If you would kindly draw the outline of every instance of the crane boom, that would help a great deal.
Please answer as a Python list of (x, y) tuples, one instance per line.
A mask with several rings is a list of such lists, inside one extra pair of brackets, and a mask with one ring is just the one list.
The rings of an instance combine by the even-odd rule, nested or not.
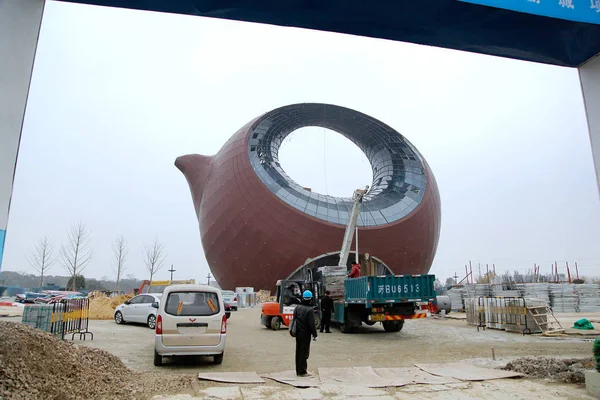
[(366, 186), (365, 189), (358, 189), (354, 191), (353, 199), (354, 201), (352, 209), (349, 218), (348, 224), (345, 232), (341, 250), (340, 255), (340, 260), (338, 266), (346, 267), (346, 263), (347, 263), (352, 244), (352, 242), (362, 201), (364, 196), (368, 190), (369, 186)]

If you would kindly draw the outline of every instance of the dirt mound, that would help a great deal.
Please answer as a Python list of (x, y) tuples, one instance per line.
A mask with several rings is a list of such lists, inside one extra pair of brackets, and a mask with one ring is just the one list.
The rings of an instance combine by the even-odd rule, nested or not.
[(191, 378), (169, 376), (159, 379), (149, 379), (128, 369), (119, 358), (103, 350), (77, 346), (70, 342), (60, 340), (47, 333), (18, 323), (0, 322), (0, 399), (57, 399), (122, 399), (145, 398), (151, 393), (155, 393), (159, 390), (166, 392), (189, 386)]
[(130, 299), (134, 296), (132, 295), (123, 295), (112, 298), (107, 297), (102, 295), (90, 299), (90, 306), (89, 319), (94, 320), (109, 320), (113, 319), (114, 315), (114, 311), (117, 306)]
[(547, 378), (562, 381), (569, 383), (585, 383), (584, 370), (594, 369), (594, 361), (592, 357), (588, 358), (557, 359), (553, 358), (530, 358), (526, 357), (517, 359), (509, 363), (501, 369), (522, 373), (531, 377), (542, 378)]

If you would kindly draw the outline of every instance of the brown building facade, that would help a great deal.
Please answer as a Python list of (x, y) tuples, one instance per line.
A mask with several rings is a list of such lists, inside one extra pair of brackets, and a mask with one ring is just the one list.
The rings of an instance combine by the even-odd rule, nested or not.
[(189, 184), (200, 227), (202, 246), (214, 277), (223, 288), (232, 289), (238, 286), (250, 286), (256, 289), (273, 289), (277, 280), (287, 278), (307, 261), (332, 252), (339, 252), (352, 205), (351, 199), (328, 196), (309, 191), (295, 183), (278, 164), (278, 150), (285, 137), (297, 129), (307, 126), (319, 126), (338, 132), (356, 144), (369, 159), (373, 172), (373, 183), (363, 201), (358, 221), (360, 254), (368, 253), (378, 258), (395, 274), (423, 274), (429, 271), (437, 248), (441, 218), (440, 197), (435, 179), (427, 163), (414, 146), (399, 133), (378, 120), (356, 111), (334, 105), (307, 103), (281, 107), (252, 120), (233, 135), (215, 156), (188, 155), (177, 158), (175, 164), (184, 174)]

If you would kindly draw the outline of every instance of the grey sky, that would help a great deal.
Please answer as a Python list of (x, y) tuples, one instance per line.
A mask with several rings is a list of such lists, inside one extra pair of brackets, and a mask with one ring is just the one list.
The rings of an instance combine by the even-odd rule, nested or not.
[[(82, 219), (91, 230), (96, 254), (85, 274), (92, 277), (113, 276), (111, 244), (117, 235), (124, 234), (131, 246), (126, 272), (147, 279), (141, 256), (142, 246), (157, 237), (165, 246), (166, 264), (156, 279), (167, 279), (167, 266), (174, 264), (177, 278), (204, 280), (208, 270), (200, 244), (199, 233), (187, 182), (173, 164), (177, 156), (189, 153), (214, 154), (237, 129), (257, 115), (283, 105), (301, 102), (323, 102), (349, 107), (378, 118), (401, 132), (419, 149), (434, 170), (442, 198), (442, 233), (432, 272), (443, 278), (463, 271), (468, 259), (496, 265), (497, 271), (531, 268), (536, 261), (548, 273), (552, 262), (579, 261), (581, 274), (595, 275), (600, 262), (600, 209), (577, 71), (573, 70), (415, 45), (311, 31), (209, 19), (48, 2), (45, 12), (22, 139), (2, 269), (33, 271), (24, 259), (39, 237), (46, 235), (58, 246), (65, 239), (68, 226)], [(318, 191), (349, 196), (355, 188), (370, 183), (370, 168), (365, 158), (344, 137), (311, 128), (294, 134), (281, 151), (282, 165), (293, 179)], [(65, 274), (57, 264), (50, 273)]]

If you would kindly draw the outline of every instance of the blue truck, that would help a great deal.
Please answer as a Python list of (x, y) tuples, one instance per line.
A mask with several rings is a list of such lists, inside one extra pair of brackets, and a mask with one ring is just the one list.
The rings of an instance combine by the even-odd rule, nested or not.
[[(386, 275), (384, 276), (368, 276), (356, 278), (349, 278), (344, 281), (344, 292), (343, 297), (334, 298), (334, 314), (331, 321), (338, 324), (341, 332), (346, 333), (354, 331), (364, 323), (371, 326), (379, 322), (383, 325), (384, 330), (388, 332), (398, 332), (403, 328), (404, 320), (423, 318), (427, 317), (427, 308), (421, 309), (420, 303), (429, 303), (435, 301), (436, 297), (434, 286), (435, 275)], [(328, 288), (322, 285), (319, 291), (323, 293)]]

